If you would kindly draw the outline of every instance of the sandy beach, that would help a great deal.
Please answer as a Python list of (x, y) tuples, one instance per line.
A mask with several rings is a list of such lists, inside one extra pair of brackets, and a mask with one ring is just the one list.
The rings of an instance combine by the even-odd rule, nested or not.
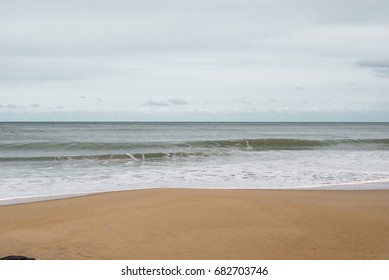
[(0, 206), (0, 256), (13, 255), (23, 255), (40, 259), (389, 259), (389, 191), (325, 191), (237, 190), (163, 189), (149, 189), (99, 194), (73, 198), (6, 206)]

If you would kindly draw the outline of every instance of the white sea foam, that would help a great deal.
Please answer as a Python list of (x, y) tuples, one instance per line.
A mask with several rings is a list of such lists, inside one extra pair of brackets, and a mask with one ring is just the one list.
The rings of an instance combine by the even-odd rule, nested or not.
[(12, 124), (0, 124), (0, 204), (21, 201), (39, 200), (110, 191), (149, 188), (210, 188), (255, 189), (386, 189), (389, 183), (389, 124), (179, 124)]

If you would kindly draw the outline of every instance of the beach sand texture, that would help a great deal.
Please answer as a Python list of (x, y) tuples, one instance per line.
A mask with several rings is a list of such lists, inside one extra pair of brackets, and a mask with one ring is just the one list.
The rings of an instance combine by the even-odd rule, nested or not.
[(6, 206), (0, 206), (0, 256), (13, 255), (24, 255), (38, 259), (389, 259), (389, 191), (335, 191), (249, 190), (152, 189), (108, 193), (65, 199)]

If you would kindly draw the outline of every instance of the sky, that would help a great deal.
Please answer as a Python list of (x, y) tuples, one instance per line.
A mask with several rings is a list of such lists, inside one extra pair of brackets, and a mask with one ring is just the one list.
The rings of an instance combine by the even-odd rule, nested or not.
[(0, 0), (0, 121), (389, 121), (389, 2), (385, 0), (144, 0)]

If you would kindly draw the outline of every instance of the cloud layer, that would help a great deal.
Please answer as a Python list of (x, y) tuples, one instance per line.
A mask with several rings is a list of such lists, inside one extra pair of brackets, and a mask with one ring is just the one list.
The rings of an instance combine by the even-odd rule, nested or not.
[(98, 116), (102, 119), (117, 115), (120, 120), (143, 120), (167, 118), (174, 120), (188, 119), (195, 120), (214, 119), (214, 115), (228, 119), (261, 121), (263, 119), (288, 120), (295, 115), (299, 119), (332, 119), (335, 114), (342, 120), (347, 115), (369, 120), (381, 116), (383, 121), (388, 121), (389, 92), (389, 32), (389, 7), (386, 0), (319, 0), (313, 1), (201, 0), (197, 1), (175, 0), (159, 1), (155, 0), (133, 1), (84, 0), (80, 1), (38, 0), (33, 2), (25, 0), (3, 0), (0, 4), (0, 105), (0, 119), (29, 119), (33, 116), (50, 120), (55, 112), (59, 116), (77, 115), (80, 120)]

